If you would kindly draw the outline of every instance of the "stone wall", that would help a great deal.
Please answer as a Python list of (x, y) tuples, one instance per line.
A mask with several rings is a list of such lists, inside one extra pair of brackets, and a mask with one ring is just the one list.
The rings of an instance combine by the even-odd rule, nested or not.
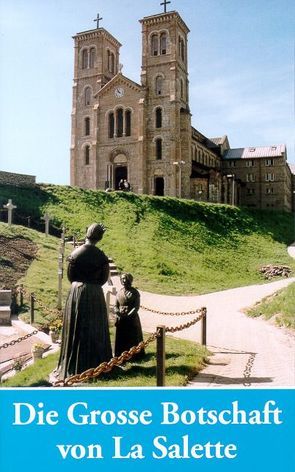
[(0, 184), (5, 185), (26, 186), (34, 186), (36, 182), (36, 177), (34, 176), (22, 174), (0, 171)]

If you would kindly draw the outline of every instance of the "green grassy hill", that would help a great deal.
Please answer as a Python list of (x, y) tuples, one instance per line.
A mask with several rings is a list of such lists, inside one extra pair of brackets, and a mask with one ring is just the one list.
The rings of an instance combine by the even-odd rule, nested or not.
[(295, 262), (287, 255), (286, 246), (294, 241), (294, 215), (281, 212), (274, 212), (249, 210), (223, 205), (208, 204), (165, 197), (138, 196), (131, 193), (108, 193), (61, 186), (43, 185), (32, 189), (0, 186), (0, 208), (10, 197), (17, 206), (17, 212), (20, 217), (31, 216), (36, 222), (46, 211), (52, 215), (54, 225), (59, 228), (64, 222), (69, 232), (83, 238), (87, 226), (93, 222), (102, 222), (108, 229), (101, 245), (106, 254), (114, 259), (119, 269), (131, 272), (135, 278), (135, 284), (141, 289), (161, 293), (181, 294), (202, 293), (265, 281), (257, 270), (262, 265), (272, 263), (288, 264), (295, 270)]

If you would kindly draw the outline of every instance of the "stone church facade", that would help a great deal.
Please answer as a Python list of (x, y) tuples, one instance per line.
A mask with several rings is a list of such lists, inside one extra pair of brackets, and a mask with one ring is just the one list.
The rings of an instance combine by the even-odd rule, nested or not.
[[(142, 18), (140, 22), (142, 26), (142, 55), (141, 84), (137, 83), (122, 74), (122, 67), (119, 62), (120, 42), (102, 27), (74, 35), (75, 47), (71, 150), (71, 185), (94, 189), (118, 189), (120, 179), (127, 179), (134, 193), (183, 197), (202, 201), (221, 202), (268, 208), (291, 209), (291, 174), (286, 161), (286, 148), (281, 146), (272, 146), (271, 156), (267, 155), (269, 149), (251, 154), (231, 149), (227, 137), (207, 138), (192, 126), (189, 104), (189, 91), (187, 45), (188, 27), (176, 10)], [(268, 187), (264, 185), (262, 168), (267, 159), (271, 159), (265, 167), (270, 179), (275, 175), (273, 167), (280, 161), (280, 185), (275, 185), (276, 180), (267, 180)], [(258, 161), (260, 170), (255, 175), (255, 184), (248, 178)], [(253, 169), (248, 168), (248, 160), (254, 161)], [(262, 196), (267, 188), (272, 188), (269, 192)]]

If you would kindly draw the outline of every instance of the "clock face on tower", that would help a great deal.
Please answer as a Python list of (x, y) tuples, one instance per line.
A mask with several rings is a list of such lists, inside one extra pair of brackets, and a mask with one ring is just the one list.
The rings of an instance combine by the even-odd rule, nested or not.
[(122, 98), (124, 95), (124, 89), (121, 87), (117, 87), (115, 90), (115, 97), (118, 98)]

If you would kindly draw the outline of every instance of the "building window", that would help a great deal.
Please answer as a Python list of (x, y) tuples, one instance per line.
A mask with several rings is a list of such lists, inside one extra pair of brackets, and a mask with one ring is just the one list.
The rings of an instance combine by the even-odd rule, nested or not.
[(273, 181), (275, 180), (275, 176), (274, 173), (268, 173), (266, 174), (265, 175), (265, 181)]
[(157, 56), (159, 52), (158, 43), (158, 36), (157, 34), (153, 34), (151, 37), (151, 55), (156, 56)]
[(123, 109), (121, 108), (120, 107), (117, 111), (116, 117), (117, 119), (117, 131), (116, 133), (117, 137), (122, 137), (123, 135)]
[(274, 164), (274, 163), (273, 159), (266, 159), (265, 162), (265, 166), (273, 166)]
[(179, 39), (179, 55), (183, 62), (185, 59), (185, 46), (184, 41), (180, 36)]
[(157, 108), (156, 111), (156, 128), (161, 128), (162, 126), (162, 110), (161, 108)]
[(92, 68), (94, 67), (95, 59), (95, 48), (91, 48), (89, 54), (89, 67)]
[(255, 164), (254, 160), (247, 160), (246, 163), (246, 167), (253, 167)]
[(131, 111), (129, 110), (128, 109), (125, 113), (125, 135), (127, 136), (131, 136)]
[(273, 188), (272, 187), (268, 187), (267, 189), (266, 187), (266, 194), (268, 195), (273, 194)]
[(91, 146), (87, 145), (84, 150), (84, 159), (85, 165), (89, 165), (90, 161), (90, 147)]
[(88, 67), (88, 50), (86, 49), (85, 48), (82, 52), (82, 69), (87, 69)]
[(84, 122), (85, 136), (91, 135), (90, 134), (90, 118), (88, 117), (86, 117)]
[(167, 35), (166, 33), (162, 33), (160, 37), (160, 50), (162, 55), (165, 55), (167, 52)]
[(115, 73), (115, 57), (114, 53), (111, 53), (111, 59), (110, 57), (111, 61), (111, 72), (114, 73)]
[(232, 160), (228, 162), (228, 166), (231, 167), (235, 167), (236, 165), (236, 161), (234, 160)]
[(86, 87), (84, 93), (84, 105), (87, 106), (91, 104), (91, 89), (90, 87)]
[(180, 80), (180, 93), (181, 99), (184, 99), (184, 83), (182, 77)]
[(157, 76), (156, 78), (155, 85), (155, 89), (156, 95), (162, 95), (163, 93), (163, 77), (161, 76)]
[(114, 114), (112, 111), (109, 115), (108, 124), (109, 138), (113, 138), (114, 136)]
[(107, 64), (108, 70), (109, 72), (114, 73), (115, 71), (115, 57), (114, 53), (110, 52), (110, 50), (107, 50)]
[(251, 173), (247, 174), (246, 175), (246, 181), (249, 182), (255, 182), (255, 175)]
[(247, 194), (250, 195), (254, 195), (255, 193), (255, 189), (253, 188), (248, 188), (247, 190)]
[(161, 160), (162, 158), (162, 140), (163, 139), (160, 138), (156, 139), (156, 158), (157, 160)]

